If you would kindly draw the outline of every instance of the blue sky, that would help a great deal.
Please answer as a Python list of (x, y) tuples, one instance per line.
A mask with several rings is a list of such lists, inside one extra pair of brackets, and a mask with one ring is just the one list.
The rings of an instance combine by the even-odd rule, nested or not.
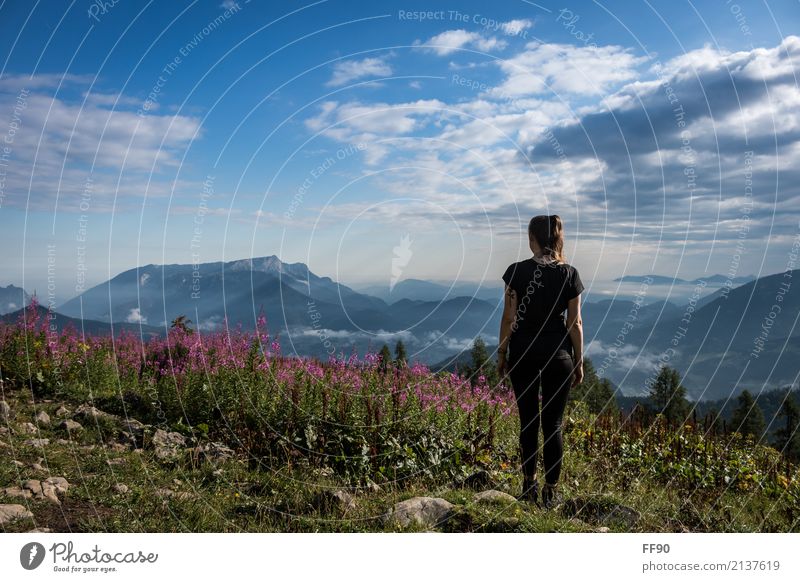
[(45, 289), (51, 267), (58, 303), (126, 269), (145, 264), (206, 262), (275, 254), (287, 262), (304, 262), (317, 274), (350, 284), (389, 283), (393, 277), (486, 282), (495, 287), (508, 263), (530, 256), (523, 230), (533, 214), (560, 214), (565, 224), (567, 257), (589, 282), (648, 272), (692, 278), (710, 274), (771, 274), (788, 268), (800, 226), (798, 196), (800, 149), (800, 2), (725, 2), (353, 2), (151, 2), (120, 0), (114, 2), (2, 2), (0, 15), (0, 205), (0, 243), (5, 252), (1, 282)]

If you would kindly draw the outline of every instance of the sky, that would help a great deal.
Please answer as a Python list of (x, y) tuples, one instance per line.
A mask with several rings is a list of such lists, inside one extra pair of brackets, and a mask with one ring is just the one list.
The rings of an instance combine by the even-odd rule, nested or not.
[(559, 214), (564, 224), (566, 260), (578, 267), (587, 288), (622, 276), (654, 273), (690, 279), (718, 273), (731, 277), (773, 274), (795, 266), (800, 230), (800, 1), (530, 2), (525, 0), (425, 2), (168, 1), (2, 1), (0, 9), (0, 239), (4, 255), (0, 283), (49, 290), (59, 303), (136, 265), (209, 262), (275, 254), (287, 263), (303, 262), (315, 273), (355, 287), (415, 278), (447, 282), (479, 281), (497, 287), (507, 264), (530, 256), (525, 228), (532, 215)]

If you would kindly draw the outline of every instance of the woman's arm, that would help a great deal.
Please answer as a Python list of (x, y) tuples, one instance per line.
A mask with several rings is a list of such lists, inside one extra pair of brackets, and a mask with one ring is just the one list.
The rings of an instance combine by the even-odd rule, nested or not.
[(517, 304), (516, 292), (506, 284), (504, 296), (504, 309), (500, 326), (500, 334), (498, 346), (498, 369), (501, 379), (506, 373), (507, 356), (508, 344), (516, 314)]
[(583, 379), (583, 335), (581, 314), (580, 301), (580, 294), (568, 301), (567, 316), (567, 326), (572, 344), (575, 368), (573, 386), (580, 384)]

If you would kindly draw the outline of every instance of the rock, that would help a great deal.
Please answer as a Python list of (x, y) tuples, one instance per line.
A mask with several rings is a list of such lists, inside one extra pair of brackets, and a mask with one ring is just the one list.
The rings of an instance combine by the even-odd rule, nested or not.
[(31, 464), (31, 468), (36, 471), (46, 471), (46, 470), (39, 462)]
[(162, 429), (157, 429), (151, 440), (155, 450), (155, 456), (161, 460), (171, 460), (176, 459), (179, 455), (179, 448), (185, 446), (186, 440), (184, 436), (176, 432), (167, 432)]
[(68, 419), (63, 421), (59, 424), (59, 428), (69, 433), (77, 433), (83, 430), (83, 426), (79, 423), (73, 420)]
[(480, 490), (491, 488), (492, 484), (492, 479), (488, 471), (482, 469), (471, 474), (462, 480), (460, 484), (463, 487)]
[(32, 497), (33, 495), (31, 491), (14, 486), (3, 489), (3, 494), (9, 497), (22, 498), (27, 499)]
[(57, 493), (65, 493), (68, 487), (67, 481), (61, 476), (56, 478), (51, 478), (45, 481), (33, 480), (35, 479), (27, 480), (23, 485), (23, 489), (28, 490), (33, 496), (34, 500), (47, 499), (55, 503), (60, 503)]
[(30, 439), (25, 441), (24, 444), (28, 446), (32, 446), (37, 448), (41, 448), (45, 446), (49, 445), (50, 441), (48, 438), (41, 438), (37, 439)]
[(72, 417), (85, 420), (95, 420), (99, 418), (103, 418), (115, 421), (120, 420), (117, 416), (100, 410), (88, 404), (83, 404), (78, 407)]
[(4, 442), (5, 441), (0, 441), (0, 448), (10, 448), (10, 445)]
[(35, 434), (38, 432), (38, 428), (33, 424), (29, 422), (27, 422), (20, 425), (19, 432), (30, 434)]
[(0, 504), (0, 526), (7, 524), (20, 519), (33, 518), (33, 514), (24, 507), (24, 506), (16, 504)]
[(153, 445), (157, 447), (172, 447), (185, 446), (186, 440), (184, 436), (176, 432), (168, 432), (158, 428), (152, 438)]
[(182, 500), (193, 498), (195, 496), (189, 492), (177, 492), (167, 488), (160, 488), (156, 490), (155, 494), (159, 497), (166, 499), (172, 498)]
[(0, 400), (0, 420), (7, 421), (11, 418), (11, 409), (8, 403), (4, 400)]
[(342, 490), (333, 490), (327, 489), (317, 493), (314, 499), (313, 503), (316, 508), (324, 510), (331, 510), (333, 509), (345, 512), (356, 509), (356, 502), (352, 495), (346, 491)]
[(597, 528), (596, 532), (599, 533), (609, 533), (610, 531), (610, 529), (609, 528), (605, 526), (600, 526), (602, 527)]
[(125, 464), (126, 463), (126, 459), (121, 457), (117, 458), (111, 458), (106, 460), (106, 462), (109, 466), (113, 466)]
[(144, 446), (145, 434), (150, 427), (135, 419), (131, 418), (123, 421), (123, 429), (120, 434), (120, 440), (124, 445), (136, 448), (140, 448)]
[(449, 519), (453, 513), (454, 505), (442, 498), (424, 497), (415, 497), (395, 504), (392, 509), (383, 516), (384, 525), (399, 525), (404, 528), (413, 523), (426, 527), (432, 527), (440, 524)]
[(127, 494), (129, 491), (129, 487), (126, 485), (121, 483), (117, 483), (113, 486), (113, 490), (117, 493), (122, 494)]
[(48, 426), (52, 423), (50, 417), (44, 410), (40, 410), (35, 417), (35, 419), (39, 425), (44, 426)]
[(634, 528), (641, 518), (640, 513), (634, 509), (625, 505), (617, 504), (610, 500), (602, 497), (580, 497), (565, 501), (561, 510), (564, 516), (577, 518), (598, 525), (605, 526), (616, 525), (623, 528), (630, 529)]
[(225, 445), (217, 442), (210, 442), (208, 443), (199, 445), (193, 449), (192, 453), (196, 462), (203, 462), (205, 461), (215, 463), (235, 457), (234, 451)]
[(52, 530), (49, 528), (35, 528), (33, 529), (29, 530), (25, 533), (52, 533)]
[(516, 503), (518, 499), (507, 493), (492, 489), (491, 490), (483, 491), (475, 495), (475, 502), (494, 503)]
[(13, 462), (13, 464), (17, 467), (24, 467), (25, 465), (23, 462), (15, 459)]
[(62, 405), (55, 411), (55, 415), (60, 418), (63, 418), (70, 415), (70, 411), (64, 406)]
[(62, 494), (66, 494), (70, 486), (67, 480), (63, 477), (50, 477), (44, 482), (52, 485), (58, 493)]
[(31, 480), (24, 481), (23, 488), (32, 494), (33, 498), (39, 500), (44, 498), (44, 494), (40, 480)]

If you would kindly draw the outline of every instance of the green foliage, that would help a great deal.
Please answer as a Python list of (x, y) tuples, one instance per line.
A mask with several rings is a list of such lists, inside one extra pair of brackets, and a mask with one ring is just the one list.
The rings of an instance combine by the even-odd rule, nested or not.
[(379, 367), (382, 372), (386, 372), (389, 368), (389, 366), (392, 362), (392, 357), (391, 352), (388, 345), (384, 344), (381, 349), (379, 353), (380, 358), (380, 362)]
[(402, 340), (397, 340), (395, 348), (395, 364), (399, 366), (403, 366), (407, 365), (407, 356), (405, 346)]
[(791, 394), (788, 390), (781, 406), (778, 417), (784, 419), (784, 425), (777, 432), (777, 436), (775, 444), (776, 448), (784, 454), (787, 459), (795, 463), (800, 462), (800, 408)]
[(570, 401), (580, 401), (585, 402), (592, 413), (616, 413), (619, 409), (612, 384), (607, 378), (599, 378), (593, 365), (592, 361), (588, 358), (584, 357), (584, 378), (581, 384), (571, 389), (569, 397)]
[(486, 344), (482, 338), (476, 337), (473, 342), (471, 350), (471, 362), (465, 366), (461, 371), (464, 376), (468, 378), (473, 385), (477, 385), (481, 375), (485, 377), (485, 383), (489, 386), (497, 386), (500, 380), (497, 370), (497, 362), (489, 355)]
[(651, 387), (649, 395), (655, 413), (663, 415), (670, 422), (679, 424), (684, 422), (689, 417), (691, 406), (686, 397), (687, 392), (681, 381), (678, 371), (666, 365), (662, 365), (656, 378)]
[(738, 405), (734, 412), (731, 422), (732, 429), (744, 436), (752, 436), (757, 441), (761, 440), (765, 427), (765, 423), (763, 414), (754, 397), (748, 390), (745, 390), (737, 397)]

